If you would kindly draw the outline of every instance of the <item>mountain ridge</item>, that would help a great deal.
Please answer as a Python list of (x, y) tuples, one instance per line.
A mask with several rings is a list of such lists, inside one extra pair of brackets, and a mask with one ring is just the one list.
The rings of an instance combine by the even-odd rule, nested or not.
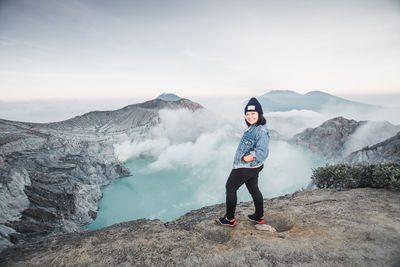
[(341, 106), (341, 108), (355, 108), (361, 112), (370, 112), (381, 107), (377, 106), (348, 100), (322, 91), (312, 91), (302, 94), (289, 90), (273, 90), (262, 95), (258, 98), (263, 107), (266, 112), (289, 111), (294, 109), (299, 110), (312, 110), (318, 112), (322, 111), (331, 107)]

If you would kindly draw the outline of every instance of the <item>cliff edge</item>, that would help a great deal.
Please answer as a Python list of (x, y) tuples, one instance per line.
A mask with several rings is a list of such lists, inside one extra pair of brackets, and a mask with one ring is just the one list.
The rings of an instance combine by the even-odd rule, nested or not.
[(8, 248), (0, 254), (0, 265), (11, 266), (82, 265), (103, 266), (107, 265), (168, 266), (183, 266), (204, 265), (221, 266), (240, 265), (253, 266), (258, 265), (269, 266), (296, 265), (325, 266), (329, 265), (342, 266), (398, 266), (400, 260), (400, 193), (390, 190), (365, 188), (339, 191), (330, 189), (303, 191), (272, 199), (265, 199), (265, 222), (278, 229), (275, 233), (257, 230), (253, 224), (245, 219), (246, 215), (253, 212), (253, 202), (239, 203), (237, 210), (238, 225), (234, 228), (227, 228), (217, 225), (213, 220), (224, 213), (224, 204), (206, 207), (191, 212), (169, 223), (164, 223), (158, 220), (137, 220), (119, 224), (98, 230), (47, 237), (34, 243), (27, 243)]

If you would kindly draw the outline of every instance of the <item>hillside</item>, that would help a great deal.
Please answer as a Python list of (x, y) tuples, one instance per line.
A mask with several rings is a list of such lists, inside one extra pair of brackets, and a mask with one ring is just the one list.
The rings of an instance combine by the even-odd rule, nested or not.
[(275, 233), (256, 230), (253, 224), (245, 219), (246, 214), (253, 212), (253, 202), (239, 203), (237, 211), (238, 226), (234, 228), (226, 228), (215, 224), (214, 219), (224, 213), (224, 205), (209, 206), (189, 213), (169, 223), (164, 223), (158, 220), (138, 220), (114, 225), (100, 230), (49, 237), (37, 242), (17, 246), (7, 249), (0, 254), (0, 265), (9, 266), (52, 266), (57, 265), (102, 266), (106, 265), (147, 266), (289, 266), (295, 265), (318, 266), (397, 266), (400, 262), (400, 193), (381, 189), (357, 189), (340, 191), (323, 189), (319, 190), (304, 191), (276, 198), (264, 200), (266, 209), (265, 220), (279, 231)]

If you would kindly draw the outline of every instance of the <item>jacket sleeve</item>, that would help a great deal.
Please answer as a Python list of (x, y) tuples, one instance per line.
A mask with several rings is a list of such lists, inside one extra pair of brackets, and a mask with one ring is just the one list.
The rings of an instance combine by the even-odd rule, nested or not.
[(254, 160), (260, 162), (264, 162), (268, 156), (269, 152), (269, 140), (270, 138), (268, 129), (265, 128), (261, 128), (256, 135), (255, 146), (254, 150), (250, 151), (250, 154), (252, 154), (254, 158)]

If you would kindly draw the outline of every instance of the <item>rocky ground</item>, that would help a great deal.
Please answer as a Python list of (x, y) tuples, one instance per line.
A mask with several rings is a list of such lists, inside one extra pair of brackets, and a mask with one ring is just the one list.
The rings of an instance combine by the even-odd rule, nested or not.
[(123, 265), (150, 266), (192, 266), (196, 265), (227, 266), (289, 266), (293, 265), (320, 266), (400, 266), (400, 193), (381, 189), (355, 189), (342, 191), (322, 189), (310, 191), (303, 191), (281, 197), (265, 200), (266, 222), (277, 229), (276, 233), (256, 230), (255, 226), (244, 217), (253, 211), (253, 202), (239, 203), (237, 211), (238, 226), (234, 228), (226, 228), (215, 224), (214, 219), (224, 213), (224, 204), (206, 207), (191, 212), (172, 222), (164, 223), (158, 220), (139, 220), (118, 224), (99, 230), (48, 237), (34, 243), (23, 244), (4, 250), (0, 255), (0, 265), (5, 266), (65, 266), (69, 265), (88, 266)]

